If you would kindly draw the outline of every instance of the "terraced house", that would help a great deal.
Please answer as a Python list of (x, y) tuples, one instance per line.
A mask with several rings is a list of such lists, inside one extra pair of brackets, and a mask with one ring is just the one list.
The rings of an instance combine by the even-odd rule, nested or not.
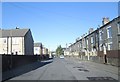
[(43, 53), (43, 48), (42, 43), (34, 43), (34, 55), (42, 55)]
[(89, 34), (85, 34), (78, 40), (73, 44), (69, 46), (70, 54), (72, 51), (72, 55), (76, 55), (80, 57), (80, 58), (84, 60), (88, 60), (102, 63), (106, 63), (118, 66), (118, 61), (120, 46), (120, 17), (116, 17), (118, 18), (114, 18), (113, 20), (109, 21), (109, 18), (103, 18), (103, 22), (102, 20), (103, 25), (95, 30), (94, 30), (91, 28), (88, 33)]
[(34, 53), (33, 49), (34, 47), (34, 43), (31, 31), (29, 30), (31, 29), (21, 29), (18, 28), (14, 29), (1, 29), (0, 32), (1, 35), (0, 40), (0, 54), (12, 54), (13, 52), (13, 55), (33, 55)]
[[(114, 65), (114, 64), (118, 65), (119, 50), (119, 30), (120, 26), (119, 25), (120, 21), (120, 17), (118, 17), (116, 18), (111, 21), (110, 21), (107, 19), (103, 19), (103, 26), (99, 28), (99, 49), (98, 56), (103, 57), (105, 58), (103, 59), (105, 63), (110, 63)], [(108, 20), (108, 22), (105, 21)]]

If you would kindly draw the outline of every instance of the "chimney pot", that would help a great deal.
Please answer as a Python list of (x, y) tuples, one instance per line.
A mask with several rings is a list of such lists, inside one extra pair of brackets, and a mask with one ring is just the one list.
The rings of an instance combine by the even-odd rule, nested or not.
[(104, 17), (102, 23), (104, 25), (108, 23), (109, 22), (109, 18), (108, 17)]
[(19, 29), (19, 27), (16, 27), (16, 29)]

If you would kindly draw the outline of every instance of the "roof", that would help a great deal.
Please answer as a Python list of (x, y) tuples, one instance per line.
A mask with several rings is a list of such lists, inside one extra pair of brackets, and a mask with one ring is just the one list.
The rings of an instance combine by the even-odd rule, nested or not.
[(42, 43), (34, 43), (34, 47), (38, 47), (42, 46)]
[(9, 29), (5, 30), (7, 29), (2, 29), (1, 31), (0, 29), (0, 34), (2, 31), (2, 37), (10, 37), (8, 36), (17, 37), (24, 37), (29, 30), (30, 29)]

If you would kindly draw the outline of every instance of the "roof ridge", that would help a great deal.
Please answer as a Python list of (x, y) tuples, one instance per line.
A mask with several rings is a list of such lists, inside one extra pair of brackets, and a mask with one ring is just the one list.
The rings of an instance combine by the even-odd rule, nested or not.
[(9, 36), (11, 35), (9, 34), (13, 34), (11, 36), (15, 37), (24, 36), (25, 36), (30, 29), (5, 29), (1, 31), (3, 32), (3, 35), (4, 37)]
[(31, 28), (21, 28), (15, 29), (17, 28), (13, 29), (3, 29), (3, 28), (0, 30), (20, 30), (29, 29)]

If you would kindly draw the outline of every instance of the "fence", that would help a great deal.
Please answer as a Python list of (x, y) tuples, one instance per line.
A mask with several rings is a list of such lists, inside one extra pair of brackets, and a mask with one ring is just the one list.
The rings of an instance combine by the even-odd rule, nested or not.
[(18, 67), (32, 63), (38, 61), (45, 60), (49, 59), (49, 55), (47, 54), (45, 55), (2, 55), (2, 72), (4, 72)]
[[(108, 51), (105, 51), (108, 53), (106, 54), (107, 60), (107, 64), (110, 64), (111, 65), (120, 67), (120, 50), (112, 50)], [(98, 51), (97, 54), (98, 52), (97, 56), (89, 56), (89, 60), (95, 62), (100, 63), (104, 63), (105, 61), (105, 57), (103, 56), (105, 56), (103, 51)], [(84, 52), (81, 59), (84, 60), (88, 60), (88, 56), (87, 55), (86, 57)]]

